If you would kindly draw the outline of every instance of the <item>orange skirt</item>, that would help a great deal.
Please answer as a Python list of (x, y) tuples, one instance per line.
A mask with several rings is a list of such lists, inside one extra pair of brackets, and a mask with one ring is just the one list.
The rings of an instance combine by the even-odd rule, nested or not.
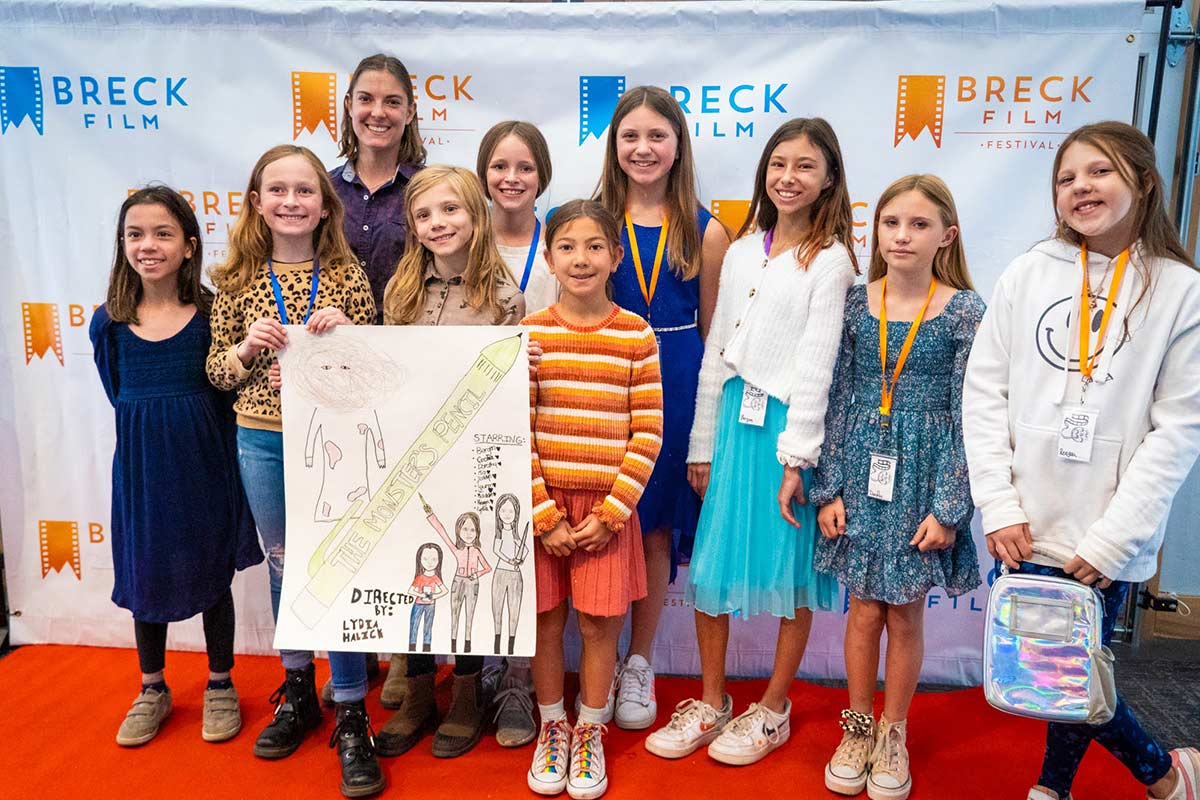
[[(620, 532), (615, 533), (604, 548), (597, 552), (587, 552), (581, 548), (564, 557), (550, 555), (538, 542), (535, 548), (535, 566), (537, 586), (537, 612), (541, 613), (552, 610), (569, 597), (576, 612), (597, 616), (610, 617), (624, 615), (632, 601), (644, 598), (647, 592), (644, 554), (640, 524), (635, 511)], [(601, 491), (562, 489), (547, 486), (550, 497), (566, 514), (566, 520), (571, 526), (579, 525), (608, 494)]]

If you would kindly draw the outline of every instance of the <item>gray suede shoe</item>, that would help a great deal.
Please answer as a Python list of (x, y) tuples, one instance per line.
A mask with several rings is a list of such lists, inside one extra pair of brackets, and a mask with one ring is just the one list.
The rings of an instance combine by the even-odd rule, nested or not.
[(128, 747), (138, 746), (149, 742), (158, 733), (160, 725), (171, 713), (172, 703), (170, 690), (161, 691), (151, 688), (144, 688), (134, 701), (119, 729), (116, 739), (118, 745)]
[(209, 742), (223, 742), (236, 736), (242, 725), (238, 696), (235, 688), (231, 685), (228, 689), (206, 689), (203, 698), (203, 717), (202, 738)]

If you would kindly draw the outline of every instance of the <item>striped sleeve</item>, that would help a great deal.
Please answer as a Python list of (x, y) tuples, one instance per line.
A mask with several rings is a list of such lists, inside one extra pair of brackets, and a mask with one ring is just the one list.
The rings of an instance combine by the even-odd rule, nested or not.
[(629, 387), (630, 437), (617, 475), (609, 494), (593, 511), (604, 524), (614, 531), (621, 530), (639, 501), (652, 472), (662, 444), (663, 422), (663, 401), (658, 349), (652, 329), (643, 322), (642, 336), (633, 343)]

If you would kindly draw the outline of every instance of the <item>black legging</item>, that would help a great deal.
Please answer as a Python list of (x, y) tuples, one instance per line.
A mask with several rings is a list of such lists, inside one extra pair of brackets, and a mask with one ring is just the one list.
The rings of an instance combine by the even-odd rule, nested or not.
[[(210, 671), (216, 673), (229, 672), (234, 664), (233, 648), (235, 625), (235, 611), (231, 590), (226, 590), (225, 594), (210, 608), (202, 613), (203, 624)], [(135, 638), (141, 672), (145, 674), (157, 673), (164, 669), (168, 624), (142, 621), (134, 619)]]

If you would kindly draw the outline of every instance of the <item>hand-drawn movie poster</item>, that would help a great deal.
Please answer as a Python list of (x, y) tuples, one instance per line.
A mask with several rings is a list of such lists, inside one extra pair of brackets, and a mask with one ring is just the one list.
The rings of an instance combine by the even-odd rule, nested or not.
[(284, 578), (275, 639), (275, 648), (449, 654), (533, 655), (536, 608), (531, 498), (528, 357), (522, 332), (510, 327), (343, 326), (317, 337), (294, 325), (288, 327), (289, 346), (281, 352), (284, 461), (287, 526)]

